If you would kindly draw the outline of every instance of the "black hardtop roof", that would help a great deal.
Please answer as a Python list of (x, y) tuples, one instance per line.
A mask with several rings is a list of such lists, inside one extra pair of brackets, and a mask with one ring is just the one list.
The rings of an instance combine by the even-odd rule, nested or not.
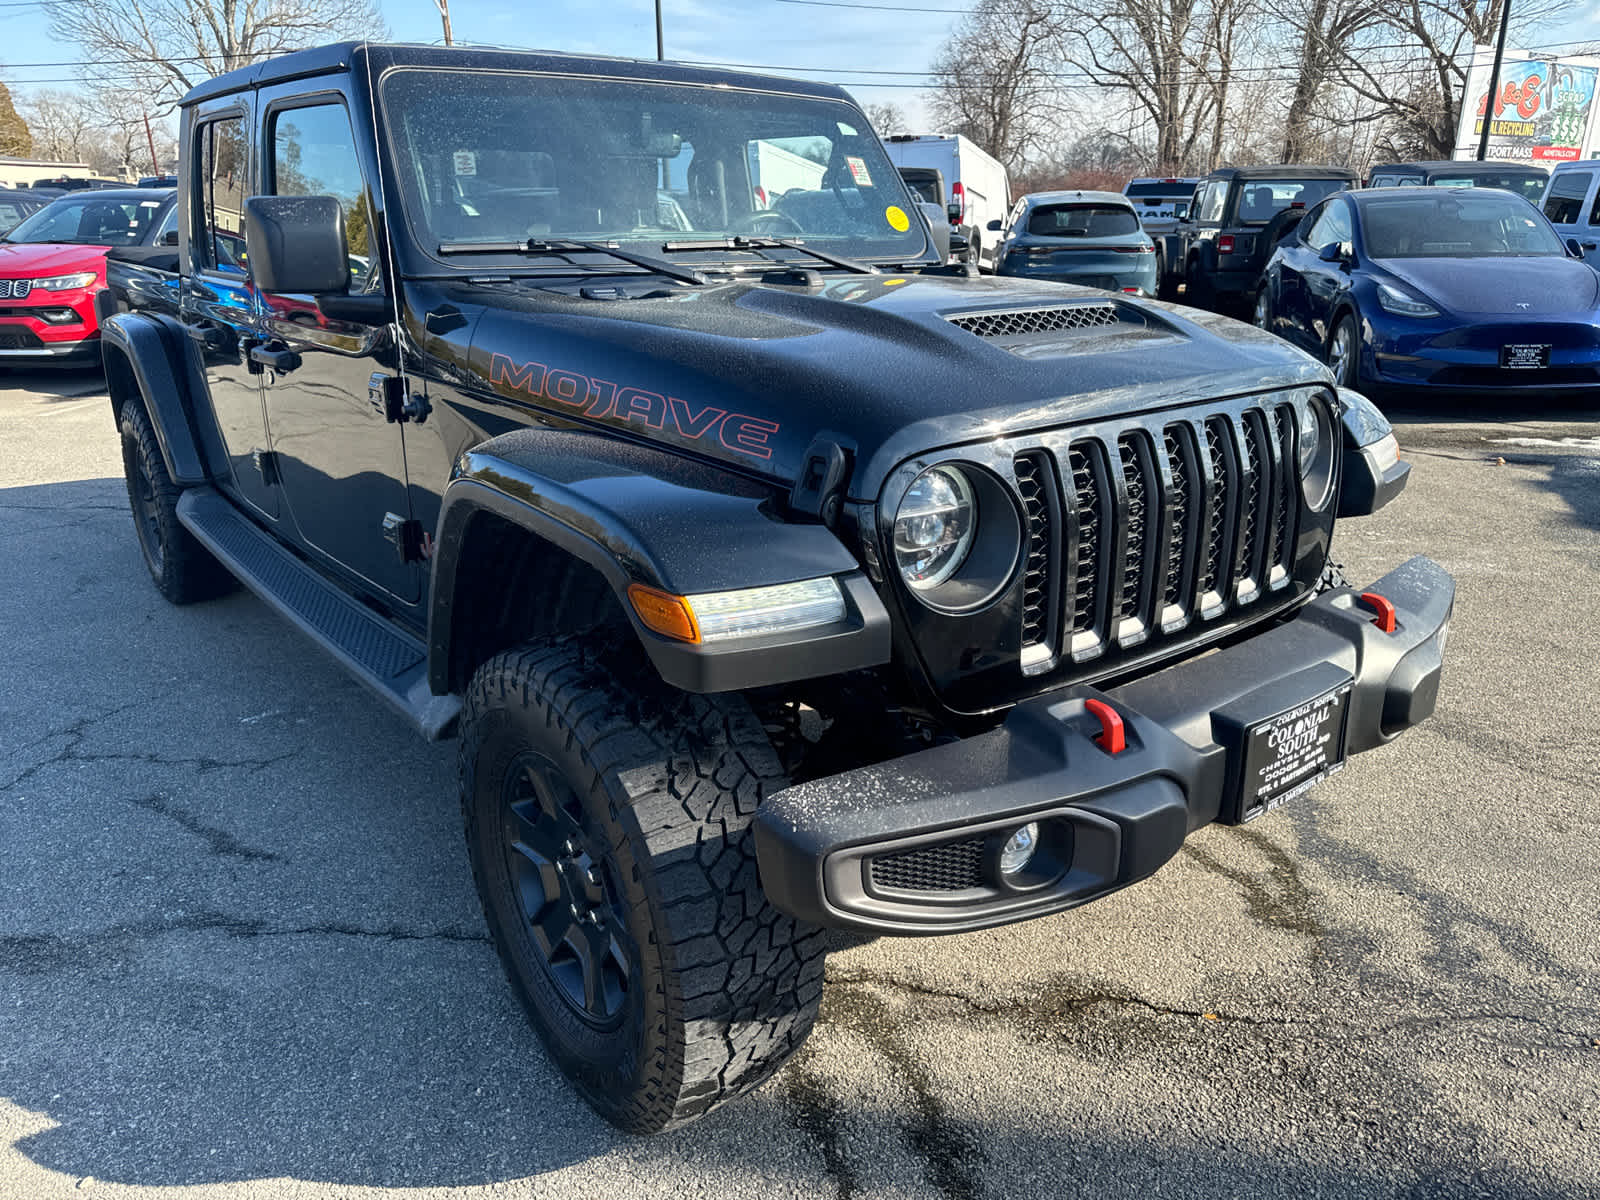
[(1464, 160), (1418, 160), (1412, 161), (1383, 163), (1374, 165), (1369, 173), (1369, 177), (1380, 172), (1404, 170), (1428, 173), (1448, 170), (1465, 174), (1480, 173), (1497, 173), (1509, 170), (1522, 170), (1548, 174), (1548, 170), (1541, 166), (1529, 163)]
[(844, 89), (834, 85), (733, 70), (676, 63), (502, 47), (377, 43), (350, 41), (296, 51), (223, 74), (192, 89), (180, 103), (184, 106), (231, 93), (297, 79), (364, 69), (363, 56), (369, 56), (375, 74), (395, 66), (540, 72), (640, 79), (644, 81), (719, 85), (765, 91), (778, 91), (835, 99), (850, 99)]
[(1267, 179), (1272, 180), (1313, 179), (1357, 179), (1357, 173), (1349, 168), (1329, 166), (1310, 166), (1288, 164), (1217, 168), (1208, 178), (1250, 180)]

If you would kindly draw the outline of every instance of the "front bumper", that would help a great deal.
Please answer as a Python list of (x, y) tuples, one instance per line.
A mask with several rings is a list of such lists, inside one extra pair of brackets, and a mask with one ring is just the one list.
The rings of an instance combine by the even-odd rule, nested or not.
[[(1331, 590), (1307, 605), (1294, 619), (1224, 649), (1106, 691), (1072, 687), (1018, 706), (1000, 727), (986, 734), (780, 791), (765, 801), (755, 821), (755, 841), (764, 889), (778, 909), (815, 924), (878, 934), (957, 933), (1041, 916), (1095, 899), (1152, 874), (1175, 854), (1189, 832), (1214, 821), (1238, 822), (1259, 814), (1238, 812), (1249, 727), (1350, 684), (1344, 720), (1346, 754), (1375, 748), (1431, 715), (1436, 702), (1455, 583), (1439, 565), (1418, 556), (1367, 588), (1394, 604), (1395, 632), (1384, 633), (1352, 589)], [(1018, 825), (1037, 821), (1054, 870), (1022, 887), (1007, 886), (992, 867), (1000, 845)], [(1102, 727), (1085, 702), (1107, 701), (1126, 725), (1126, 748), (1113, 756), (1095, 740)]]

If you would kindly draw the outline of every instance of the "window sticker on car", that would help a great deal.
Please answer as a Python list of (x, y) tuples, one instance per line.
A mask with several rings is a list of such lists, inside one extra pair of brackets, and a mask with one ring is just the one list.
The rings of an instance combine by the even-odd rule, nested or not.
[(476, 176), (477, 172), (476, 153), (470, 150), (458, 150), (453, 154), (454, 172), (456, 176)]
[(899, 233), (908, 231), (910, 224), (909, 218), (905, 212), (897, 206), (888, 206), (885, 211), (886, 218), (890, 226)]
[(868, 187), (873, 186), (871, 177), (865, 162), (861, 157), (847, 156), (846, 161), (854, 181), (859, 187)]

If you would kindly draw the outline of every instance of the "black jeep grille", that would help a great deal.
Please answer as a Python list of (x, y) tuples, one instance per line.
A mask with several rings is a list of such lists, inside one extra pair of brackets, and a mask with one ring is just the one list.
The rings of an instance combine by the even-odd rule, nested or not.
[[(1081, 662), (1097, 657), (1110, 646), (1134, 647), (1158, 630), (1170, 633), (1251, 603), (1289, 584), (1300, 505), (1292, 406), (1273, 400), (1218, 414), (1154, 421), (1146, 427), (1103, 437), (1090, 430), (1073, 433), (1016, 456), (1029, 537), (1023, 601), (1023, 662), (1042, 664), (1064, 655)], [(1044, 492), (1058, 478), (1055, 465), (1065, 486), (1054, 495)]]
[(918, 849), (903, 853), (879, 857), (870, 860), (869, 870), (873, 884), (878, 887), (906, 891), (957, 891), (982, 886), (983, 838), (971, 839)]
[(947, 319), (954, 325), (980, 337), (992, 339), (1016, 337), (1118, 324), (1121, 320), (1120, 311), (1115, 304), (1103, 302), (1086, 302), (1042, 308), (952, 316)]

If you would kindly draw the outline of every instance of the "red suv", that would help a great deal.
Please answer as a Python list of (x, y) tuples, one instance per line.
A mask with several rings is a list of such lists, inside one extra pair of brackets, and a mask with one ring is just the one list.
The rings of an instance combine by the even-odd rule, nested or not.
[(129, 189), (84, 191), (59, 198), (22, 221), (0, 241), (0, 363), (16, 361), (84, 365), (99, 362), (99, 329), (93, 302), (96, 291), (105, 286), (105, 256), (109, 248), (177, 243), (175, 190)]

